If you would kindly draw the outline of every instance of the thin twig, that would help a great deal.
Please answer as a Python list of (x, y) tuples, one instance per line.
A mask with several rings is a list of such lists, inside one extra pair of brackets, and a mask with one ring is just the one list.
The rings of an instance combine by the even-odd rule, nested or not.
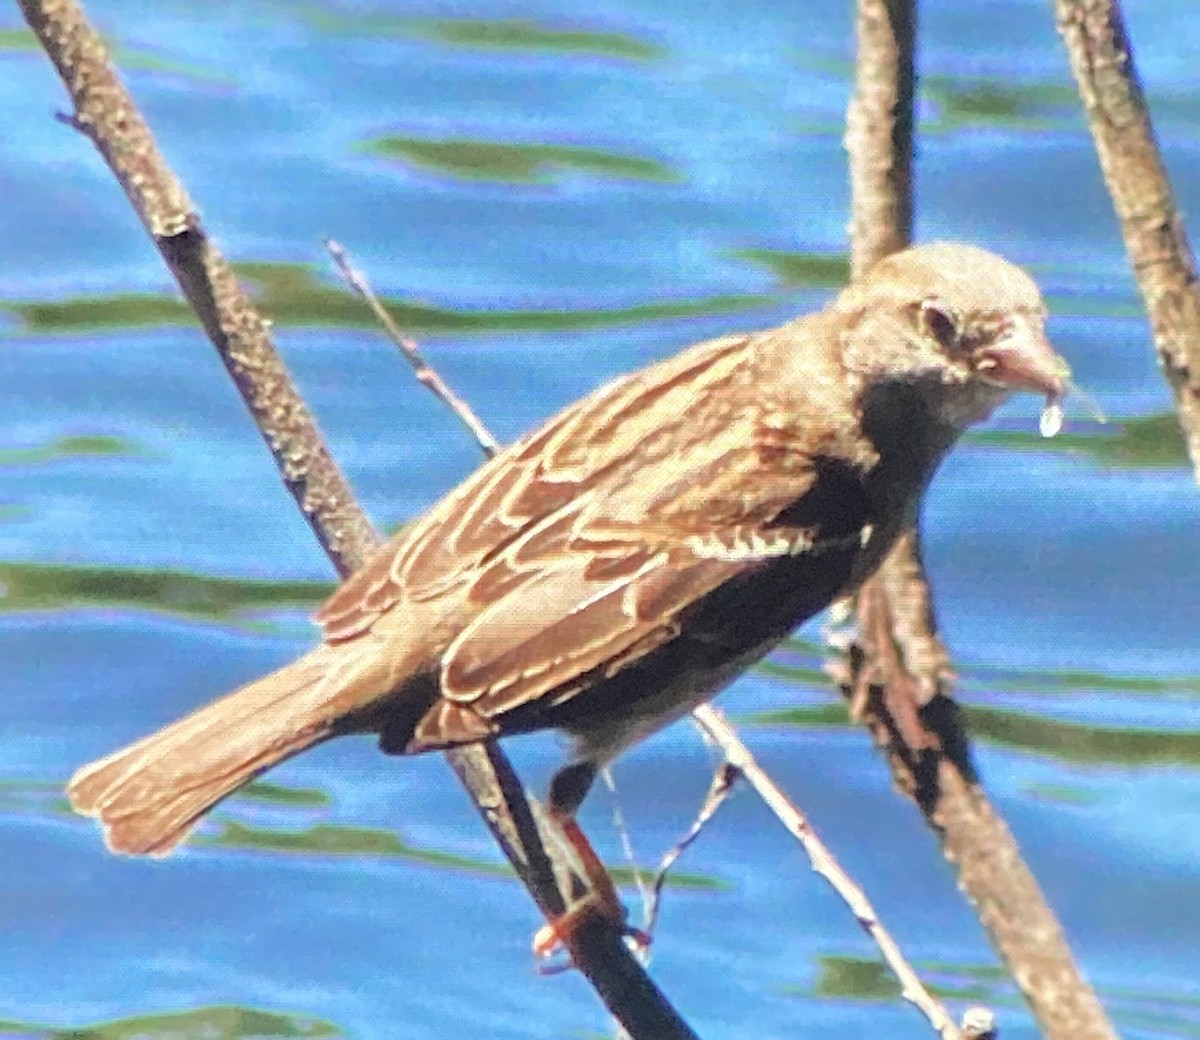
[[(612, 800), (612, 812), (613, 825), (619, 836), (621, 844), (621, 851), (626, 863), (630, 866), (643, 907), (648, 906), (651, 896), (651, 892), (645, 876), (638, 864), (627, 820), (623, 812), (614, 775), (610, 767), (606, 766), (599, 772)], [(651, 948), (648, 944), (641, 944), (636, 951), (644, 964), (649, 964)], [(649, 928), (645, 928), (646, 935), (653, 934)]]
[(920, 1010), (943, 1040), (961, 1040), (961, 1034), (944, 1005), (929, 992), (903, 954), (899, 946), (882, 924), (877, 913), (864, 892), (850, 877), (818, 835), (805, 815), (755, 760), (721, 712), (709, 706), (704, 719), (697, 720), (706, 734), (721, 747), (729, 765), (740, 773), (805, 849), (814, 871), (825, 879), (849, 907), (860, 925), (874, 942), (901, 985), (901, 996)]
[(731, 793), (742, 772), (726, 759), (716, 769), (708, 792), (693, 822), (685, 834), (663, 857), (652, 883), (644, 914), (644, 928), (647, 933), (653, 935), (657, 924), (662, 894), (669, 872), (687, 849), (692, 845)]
[(437, 397), (467, 428), (487, 458), (491, 458), (500, 452), (500, 445), (467, 403), (455, 394), (421, 354), (415, 341), (404, 334), (373, 290), (364, 273), (352, 265), (344, 248), (336, 240), (330, 239), (326, 242), (328, 251), (349, 285), (367, 304), (390, 338), (411, 365), (418, 381)]

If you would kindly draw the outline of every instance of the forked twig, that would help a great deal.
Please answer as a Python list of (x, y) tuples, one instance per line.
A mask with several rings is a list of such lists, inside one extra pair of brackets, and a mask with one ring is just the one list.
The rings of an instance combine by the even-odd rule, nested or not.
[(663, 889), (670, 871), (683, 854), (695, 841), (709, 822), (732, 792), (742, 772), (727, 760), (720, 763), (714, 773), (710, 788), (688, 831), (663, 857), (651, 885), (644, 913), (644, 925), (646, 932), (652, 935), (656, 928)]

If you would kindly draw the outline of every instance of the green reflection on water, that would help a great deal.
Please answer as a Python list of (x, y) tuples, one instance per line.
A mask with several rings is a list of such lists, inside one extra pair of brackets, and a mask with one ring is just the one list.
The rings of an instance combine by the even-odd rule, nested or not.
[(194, 314), (187, 305), (171, 296), (148, 294), (108, 294), (101, 296), (80, 296), (58, 301), (10, 303), (3, 305), (31, 331), (85, 331), (94, 329), (170, 325), (185, 325), (194, 323)]
[(68, 1029), (11, 1021), (0, 1021), (0, 1034), (45, 1037), (55, 1040), (236, 1040), (253, 1037), (308, 1038), (339, 1036), (344, 1032), (331, 1022), (313, 1018), (227, 1005), (170, 1013), (141, 1015)]
[[(978, 128), (996, 128), (1019, 132), (1042, 132), (1054, 130), (1081, 132), (1085, 124), (1077, 92), (1068, 85), (1050, 82), (1020, 82), (1004, 77), (972, 77), (929, 75), (920, 77), (919, 97), (934, 106), (936, 115), (922, 120), (921, 129), (926, 132), (950, 131)], [(1149, 102), (1157, 117), (1176, 119), (1195, 124), (1200, 117), (1195, 95), (1157, 93)]]
[(586, 29), (580, 26), (562, 27), (528, 19), (431, 18), (396, 15), (384, 11), (331, 9), (324, 6), (313, 5), (290, 9), (289, 13), (302, 18), (315, 28), (326, 33), (344, 35), (369, 35), (373, 37), (403, 36), (466, 48), (493, 51), (531, 51), (564, 55), (588, 55), (636, 61), (649, 61), (663, 57), (663, 49), (626, 33)]
[[(205, 68), (172, 60), (154, 52), (133, 50), (116, 44), (109, 36), (104, 39), (112, 54), (114, 63), (127, 71), (155, 73), (193, 81), (210, 86), (233, 86), (234, 82)], [(42, 48), (33, 32), (26, 28), (0, 30), (0, 51), (41, 53)]]
[(774, 710), (755, 713), (736, 719), (739, 724), (794, 727), (801, 729), (812, 729), (836, 727), (850, 729), (853, 725), (848, 718), (845, 704), (839, 700), (831, 700), (827, 703)]
[[(382, 300), (403, 330), (413, 335), (572, 331), (636, 324), (652, 321), (733, 313), (773, 304), (775, 296), (742, 294), (687, 300), (665, 300), (615, 309), (543, 311), (460, 311), (391, 298)], [(277, 325), (295, 327), (342, 327), (376, 329), (378, 325), (366, 305), (353, 293), (320, 280), (315, 267), (307, 264), (249, 262), (235, 265), (235, 269), (248, 283), (259, 306)], [(30, 331), (55, 333), (138, 327), (193, 325), (196, 319), (185, 303), (166, 293), (81, 296), (55, 301), (34, 301), (0, 304)]]
[[(900, 996), (901, 988), (889, 969), (878, 959), (848, 955), (829, 954), (818, 957), (819, 974), (811, 989), (803, 987), (786, 987), (787, 991), (806, 996), (855, 1000), (894, 1000)], [(969, 1003), (984, 1003), (990, 1006), (1011, 1006), (1018, 1003), (1010, 978), (1006, 972), (989, 965), (952, 964), (943, 962), (921, 962), (915, 965), (922, 980), (934, 994), (942, 998)]]
[(1100, 465), (1115, 468), (1185, 468), (1190, 465), (1185, 442), (1176, 416), (1171, 411), (1114, 422), (1091, 433), (1074, 432), (1069, 429), (1053, 438), (1046, 439), (1030, 431), (974, 431), (967, 434), (970, 442), (1015, 450), (1068, 453), (1086, 455)]
[(40, 44), (32, 31), (26, 28), (6, 29), (0, 30), (0, 51), (37, 52), (41, 50)]
[(578, 28), (559, 28), (535, 21), (520, 19), (487, 20), (483, 19), (412, 19), (399, 21), (397, 29), (410, 35), (456, 46), (492, 50), (513, 50), (551, 52), (566, 54), (587, 54), (636, 61), (652, 61), (665, 56), (663, 49), (625, 33), (594, 31)]
[(1062, 784), (1037, 783), (1024, 785), (1023, 789), (1030, 796), (1038, 800), (1054, 804), (1072, 806), (1085, 806), (1099, 803), (1101, 799), (1098, 793), (1081, 786)]
[(679, 183), (682, 179), (678, 173), (657, 160), (585, 146), (533, 143), (512, 143), (463, 138), (427, 139), (390, 135), (364, 142), (363, 149), (372, 154), (405, 161), (413, 165), (465, 179), (492, 181), (513, 184), (550, 184), (562, 170), (573, 171), (601, 177), (666, 184)]
[(94, 434), (63, 436), (47, 444), (18, 448), (0, 448), (0, 466), (31, 465), (76, 458), (92, 458), (108, 456), (133, 456), (140, 453), (140, 449), (129, 440), (111, 435)]
[(1062, 692), (1090, 692), (1096, 690), (1114, 691), (1126, 694), (1200, 694), (1200, 676), (1155, 677), (1108, 674), (1085, 670), (1071, 669), (1056, 671), (1020, 670), (973, 665), (969, 668), (969, 677), (973, 682), (1007, 690), (1027, 692), (1042, 692), (1055, 696)]
[(969, 730), (976, 739), (1040, 752), (1071, 762), (1134, 765), (1167, 764), (1194, 765), (1200, 763), (1200, 732), (1155, 730), (1129, 727), (1102, 727), (1053, 719), (1010, 710), (976, 705), (964, 708)]
[[(1125, 765), (1200, 764), (1200, 732), (1157, 730), (1127, 727), (1102, 727), (1005, 709), (972, 705), (962, 705), (968, 731), (975, 740), (1019, 748), (1075, 763)], [(751, 724), (786, 726), (806, 729), (850, 726), (843, 703), (831, 701), (828, 705), (801, 707), (758, 713), (741, 720)]]
[(511, 873), (507, 868), (489, 861), (407, 844), (389, 830), (344, 825), (318, 824), (305, 829), (289, 830), (252, 826), (225, 820), (216, 836), (199, 835), (192, 839), (192, 844), (197, 845), (331, 856), (362, 856), (396, 858), (480, 874), (505, 875)]
[(843, 998), (869, 1000), (889, 999), (900, 996), (900, 987), (887, 968), (879, 961), (848, 956), (824, 955), (819, 958), (819, 976), (813, 988), (814, 994), (821, 997)]
[(332, 583), (305, 581), (277, 582), (242, 579), (204, 577), (179, 571), (87, 566), (0, 562), (0, 611), (37, 610), (107, 606), (135, 607), (212, 620), (226, 620), (247, 609), (274, 607), (313, 608), (333, 589)]
[[(715, 876), (686, 871), (673, 870), (668, 874), (664, 888), (697, 891), (732, 891), (734, 887), (731, 883)], [(657, 867), (635, 866), (624, 866), (611, 866), (607, 869), (615, 885), (622, 888), (634, 888), (650, 882), (656, 875)]]
[[(1144, 307), (1138, 298), (1128, 293), (1118, 294), (1116, 290), (1100, 295), (1088, 295), (1078, 292), (1058, 293), (1050, 291), (1044, 293), (1044, 299), (1051, 317), (1145, 321)], [(1054, 264), (1025, 264), (1026, 268), (1040, 281), (1053, 273)]]
[(732, 257), (766, 268), (773, 274), (782, 287), (842, 288), (850, 279), (849, 261), (847, 256), (760, 248), (745, 248), (731, 251)]
[(61, 815), (70, 810), (62, 793), (62, 784), (48, 781), (39, 781), (0, 779), (0, 811), (9, 812), (21, 812), (48, 813), (52, 815)]
[(1200, 1028), (1196, 1024), (1196, 1017), (1200, 1009), (1200, 999), (1187, 993), (1151, 991), (1108, 985), (1102, 993), (1107, 1003), (1115, 1006), (1115, 1018), (1120, 1023), (1149, 1029), (1153, 1035), (1188, 1037), (1200, 1037)]
[[(957, 76), (930, 74), (921, 76), (917, 91), (921, 132), (949, 132), (977, 128), (1002, 128), (1015, 131), (1034, 132), (1056, 129), (1079, 129), (1083, 126), (1077, 95), (1070, 87), (1051, 82), (1020, 82), (1014, 79), (989, 76)], [(804, 53), (797, 58), (798, 67), (809, 74), (840, 82), (852, 82), (854, 69), (852, 63), (837, 55), (814, 51)]]
[(28, 519), (34, 514), (34, 510), (30, 507), (25, 505), (11, 504), (0, 504), (0, 523), (4, 523), (15, 522)]
[[(324, 856), (364, 856), (376, 858), (393, 858), (475, 874), (505, 877), (513, 876), (513, 870), (505, 864), (426, 847), (409, 845), (390, 830), (345, 825), (319, 824), (303, 829), (289, 830), (249, 826), (238, 822), (223, 821), (219, 832), (213, 836), (200, 835), (192, 839), (193, 845)], [(719, 878), (692, 872), (671, 872), (667, 880), (667, 887), (700, 891), (723, 891), (731, 887)], [(635, 885), (639, 876), (644, 879), (653, 876), (652, 869), (623, 866), (609, 870), (614, 883), (622, 887)]]
[(218, 74), (214, 71), (203, 67), (174, 60), (155, 53), (135, 51), (117, 45), (113, 50), (113, 61), (120, 68), (130, 72), (145, 72), (190, 81), (210, 87), (222, 87), (232, 89), (238, 86), (236, 81)]
[(332, 798), (321, 789), (291, 787), (264, 781), (255, 781), (238, 791), (239, 798), (281, 806), (310, 807), (322, 807), (332, 804)]
[[(55, 814), (75, 815), (66, 799), (61, 797), (63, 784), (53, 782), (0, 779), (0, 808), (45, 811)], [(332, 804), (332, 798), (322, 789), (294, 787), (258, 780), (237, 791), (236, 798), (287, 809), (301, 809), (322, 808)]]
[[(1110, 727), (1056, 719), (1045, 714), (984, 705), (962, 705), (969, 731), (976, 740), (1020, 748), (1064, 761), (1121, 765), (1200, 764), (1200, 732), (1127, 727)], [(1044, 671), (978, 666), (965, 663), (959, 667), (964, 685), (1031, 694), (1043, 693), (1048, 700), (1099, 691), (1125, 695), (1164, 696), (1193, 700), (1200, 692), (1200, 676), (1122, 676), (1083, 670)], [(759, 671), (784, 681), (812, 689), (828, 689), (831, 681), (819, 665), (825, 654), (820, 646), (794, 638), (757, 667)], [(745, 720), (751, 723), (814, 729), (850, 727), (843, 701), (832, 698), (824, 702), (757, 714)], [(1074, 789), (1052, 790), (1048, 788), (1033, 792), (1039, 797), (1078, 802), (1088, 794)]]
[[(515, 876), (508, 864), (406, 843), (392, 830), (341, 824), (319, 823), (299, 828), (283, 828), (267, 825), (253, 825), (227, 819), (215, 821), (216, 831), (196, 834), (188, 842), (194, 846), (251, 850), (270, 853), (333, 857), (365, 857), (395, 859), (479, 875), (499, 877)], [(89, 823), (76, 815), (63, 795), (61, 783), (0, 778), (0, 812), (68, 817), (83, 826)], [(246, 800), (284, 810), (292, 819), (309, 809), (322, 809), (334, 803), (332, 797), (322, 789), (295, 787), (257, 780), (236, 793), (234, 802)], [(733, 886), (717, 876), (675, 869), (667, 878), (666, 887), (679, 890), (715, 892), (730, 891)], [(637, 888), (655, 875), (656, 868), (626, 864), (610, 867), (610, 875), (619, 887)]]
[(1067, 86), (1049, 83), (1021, 83), (1007, 79), (950, 77), (933, 75), (922, 77), (920, 94), (934, 106), (937, 115), (921, 122), (924, 131), (951, 131), (968, 128), (989, 127), (1029, 132), (1082, 127), (1076, 93)]

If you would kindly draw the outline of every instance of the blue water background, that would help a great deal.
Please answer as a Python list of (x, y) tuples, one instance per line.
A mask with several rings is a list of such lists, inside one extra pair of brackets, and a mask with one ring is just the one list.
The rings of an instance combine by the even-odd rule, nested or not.
[[(300, 653), (313, 639), (305, 619), (331, 574), (211, 348), (192, 324), (170, 316), (171, 283), (123, 196), (87, 142), (51, 117), (66, 97), (12, 7), (0, 13), (0, 90), (8, 103), (0, 154), (0, 581), (0, 1034), (48, 1036), (88, 1027), (101, 1036), (579, 1037), (608, 1029), (603, 1010), (578, 977), (537, 978), (527, 946), (537, 915), (516, 882), (487, 872), (499, 856), (440, 759), (384, 760), (367, 738), (329, 744), (271, 773), (272, 788), (227, 803), (193, 844), (162, 864), (108, 857), (94, 827), (65, 811), (60, 788), (74, 768)], [(853, 49), (850, 4), (563, 2), (296, 3), (109, 0), (88, 5), (115, 49), (134, 94), (226, 255), (272, 277), (338, 291), (321, 240), (337, 236), (387, 297), (467, 317), (418, 330), (430, 359), (506, 440), (603, 381), (704, 337), (776, 323), (826, 300), (837, 278), (787, 278), (779, 253), (838, 260), (844, 252), (849, 197), (841, 136)], [(1030, 266), (1052, 300), (1051, 336), (1112, 422), (1105, 430), (1078, 404), (1061, 445), (1035, 441), (1037, 401), (1016, 401), (946, 465), (927, 501), (927, 558), (978, 735), (977, 765), (1124, 1037), (1200, 1037), (1200, 648), (1197, 644), (1200, 495), (1159, 419), (1170, 406), (1047, 2), (962, 3), (922, 12), (917, 237), (974, 240)], [(716, 886), (668, 890), (651, 970), (702, 1037), (929, 1036), (927, 1025), (896, 997), (860, 929), (757, 799), (740, 793), (684, 862)], [(819, 677), (815, 624), (767, 670), (746, 675), (721, 701), (734, 716), (798, 707), (799, 725), (746, 725), (744, 735), (861, 882), (909, 956), (955, 1003), (990, 1002), (1013, 1040), (1037, 1033), (919, 816), (891, 792), (885, 768)], [(426, 508), (478, 463), (478, 451), (353, 305), (307, 318), (285, 286), (276, 318), (279, 345), (373, 519), (390, 527)], [(1200, 213), (1199, 15), (1188, 0), (1128, 0), (1124, 5), (1183, 213)], [(615, 772), (638, 861), (652, 863), (686, 827), (709, 781), (712, 755), (684, 723), (623, 758)], [(499, 155), (500, 168), (420, 160), (430, 140), (553, 146)], [(554, 738), (512, 742), (514, 761), (537, 791), (560, 759)], [(622, 858), (609, 793), (597, 791), (583, 820), (607, 858)], [(1140, 422), (1159, 432), (1154, 452), (1103, 450)], [(645, 162), (613, 166), (575, 147)]]

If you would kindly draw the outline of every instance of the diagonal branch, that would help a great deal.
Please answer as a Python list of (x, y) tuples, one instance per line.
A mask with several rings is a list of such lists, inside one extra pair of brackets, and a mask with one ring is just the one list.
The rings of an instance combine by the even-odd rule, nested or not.
[[(229, 264), (203, 230), (199, 216), (180, 181), (168, 167), (134, 102), (112, 70), (106, 48), (74, 0), (19, 0), (22, 12), (65, 84), (75, 109), (69, 121), (93, 142), (126, 193), (238, 387), (276, 461), (285, 482), (338, 571), (345, 576), (362, 564), (381, 541), (358, 505), (274, 347), (265, 321), (239, 284)], [(506, 757), (495, 745), (476, 745), (449, 752), (447, 757), (506, 856), (548, 919), (561, 915), (579, 881), (548, 853), (539, 831), (549, 824), (537, 820)], [(627, 949), (618, 928), (590, 914), (569, 937), (568, 951), (614, 1015), (634, 1038), (693, 1038), (693, 1034)]]

